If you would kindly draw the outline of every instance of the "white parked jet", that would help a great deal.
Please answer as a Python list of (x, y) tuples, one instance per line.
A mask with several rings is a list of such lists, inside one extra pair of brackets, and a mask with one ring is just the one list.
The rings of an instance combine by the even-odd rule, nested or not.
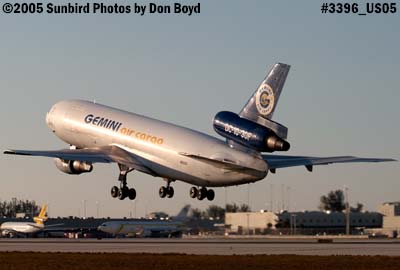
[(0, 229), (3, 236), (19, 234), (31, 234), (36, 233), (44, 229), (44, 223), (47, 219), (46, 213), (47, 209), (47, 205), (43, 205), (40, 212), (38, 216), (34, 217), (34, 222), (5, 222), (1, 224)]
[(77, 174), (92, 172), (93, 163), (117, 163), (120, 170), (119, 178), (120, 186), (114, 186), (111, 190), (112, 197), (136, 199), (136, 190), (127, 186), (127, 174), (134, 169), (166, 180), (166, 186), (162, 186), (159, 190), (160, 197), (171, 197), (175, 194), (170, 182), (178, 180), (191, 184), (190, 194), (191, 198), (214, 200), (214, 191), (206, 187), (221, 187), (250, 183), (264, 179), (269, 171), (275, 173), (277, 169), (295, 166), (304, 166), (311, 172), (314, 165), (355, 162), (373, 162), (394, 161), (393, 159), (363, 158), (348, 156), (322, 157), (272, 155), (263, 152), (288, 151), (290, 146), (286, 140), (288, 129), (284, 126), (271, 120), (290, 67), (291, 66), (277, 62), (238, 115), (229, 111), (218, 112), (213, 121), (214, 130), (226, 139), (226, 141), (183, 127), (91, 102), (80, 100), (69, 100), (56, 103), (47, 114), (46, 121), (49, 128), (62, 140), (71, 145), (70, 149), (51, 151), (5, 150), (4, 154), (53, 157), (57, 168), (66, 173)]
[(148, 219), (144, 220), (135, 220), (113, 221), (105, 222), (101, 224), (98, 228), (98, 230), (112, 234), (117, 235), (127, 235), (131, 234), (136, 236), (151, 237), (180, 237), (184, 229), (184, 222), (187, 217), (190, 207), (190, 205), (185, 205), (182, 209), (177, 216), (173, 217), (172, 220), (152, 220)]

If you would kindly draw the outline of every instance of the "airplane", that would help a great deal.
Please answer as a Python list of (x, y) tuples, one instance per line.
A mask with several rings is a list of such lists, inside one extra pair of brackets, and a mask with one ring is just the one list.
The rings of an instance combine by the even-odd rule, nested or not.
[(3, 236), (12, 236), (18, 234), (33, 234), (45, 229), (44, 222), (48, 219), (46, 215), (47, 208), (47, 204), (43, 205), (40, 212), (38, 216), (34, 217), (34, 222), (5, 222), (1, 224), (0, 229), (2, 233)]
[(46, 116), (46, 124), (56, 136), (70, 145), (70, 148), (52, 151), (5, 150), (4, 154), (32, 156), (41, 156), (54, 158), (56, 167), (64, 173), (77, 175), (92, 172), (94, 163), (117, 163), (119, 167), (119, 186), (111, 187), (111, 196), (121, 200), (128, 198), (132, 200), (136, 198), (136, 190), (127, 186), (127, 174), (134, 170), (165, 179), (166, 184), (160, 187), (158, 196), (171, 198), (175, 194), (171, 182), (179, 180), (192, 185), (189, 193), (191, 198), (214, 200), (215, 194), (211, 187), (222, 187), (233, 186), (256, 182), (265, 178), (269, 172), (276, 173), (277, 169), (296, 166), (304, 166), (309, 171), (313, 171), (313, 166), (334, 163), (367, 162), (383, 162), (396, 160), (385, 158), (363, 158), (351, 156), (318, 157), (306, 156), (295, 156), (268, 154), (277, 151), (288, 151), (291, 145), (287, 140), (288, 128), (281, 124), (271, 120), (291, 65), (276, 63), (238, 114), (228, 111), (217, 112), (213, 120), (213, 129), (226, 140), (225, 141), (191, 129), (93, 102), (81, 100), (64, 100), (53, 105)]
[(180, 237), (184, 229), (184, 222), (187, 217), (190, 207), (190, 205), (185, 205), (182, 209), (177, 216), (173, 217), (172, 220), (152, 220), (148, 219), (144, 220), (138, 220), (116, 221), (105, 222), (98, 226), (98, 230), (109, 233), (115, 235), (130, 235), (146, 237)]

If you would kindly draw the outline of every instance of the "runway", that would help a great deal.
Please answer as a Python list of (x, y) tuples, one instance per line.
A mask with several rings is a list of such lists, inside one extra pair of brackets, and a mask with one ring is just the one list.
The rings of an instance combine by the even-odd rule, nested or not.
[(273, 255), (284, 254), (307, 255), (369, 255), (400, 256), (400, 240), (387, 239), (381, 240), (358, 239), (354, 240), (336, 239), (331, 243), (318, 243), (316, 239), (281, 239), (241, 239), (239, 240), (222, 238), (224, 239), (104, 239), (100, 240), (86, 239), (0, 239), (0, 252), (8, 252), (13, 251), (26, 252), (30, 251), (37, 252), (84, 252), (95, 253), (99, 252), (114, 253), (118, 252), (125, 253), (153, 253), (164, 254), (169, 253), (186, 254), (209, 255), (233, 255), (258, 254)]

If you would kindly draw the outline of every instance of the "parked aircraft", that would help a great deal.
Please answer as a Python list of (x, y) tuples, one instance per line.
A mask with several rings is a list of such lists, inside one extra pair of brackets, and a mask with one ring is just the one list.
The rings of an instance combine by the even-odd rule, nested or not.
[(180, 237), (184, 229), (184, 222), (187, 217), (190, 207), (190, 205), (185, 205), (182, 209), (177, 216), (173, 217), (172, 220), (153, 220), (149, 219), (143, 220), (112, 221), (103, 223), (97, 229), (114, 235), (131, 235), (149, 237)]
[(44, 223), (47, 219), (46, 213), (47, 209), (47, 204), (43, 205), (40, 212), (38, 216), (34, 217), (34, 222), (5, 222), (1, 224), (0, 229), (3, 236), (13, 236), (19, 234), (33, 234), (38, 232), (44, 229), (45, 228)]
[(80, 100), (68, 100), (59, 102), (52, 106), (46, 117), (46, 123), (55, 135), (70, 145), (70, 149), (51, 151), (5, 150), (5, 154), (52, 157), (58, 169), (69, 174), (91, 173), (94, 163), (117, 163), (120, 170), (118, 179), (120, 183), (119, 187), (113, 186), (111, 190), (111, 196), (122, 200), (128, 197), (133, 200), (136, 196), (135, 188), (128, 188), (126, 175), (134, 169), (153, 176), (163, 178), (167, 185), (159, 187), (159, 197), (173, 197), (174, 190), (170, 183), (180, 180), (192, 185), (189, 192), (192, 198), (213, 200), (215, 195), (211, 187), (220, 187), (238, 185), (255, 182), (264, 179), (269, 171), (275, 173), (277, 169), (295, 166), (305, 166), (308, 171), (312, 171), (314, 165), (336, 163), (393, 161), (393, 159), (369, 158), (362, 158), (350, 156), (319, 157), (303, 156), (271, 155), (264, 152), (289, 151), (290, 145), (287, 140), (288, 128), (271, 120), (290, 68), (288, 64), (276, 63), (239, 113), (224, 111), (217, 113), (213, 121), (214, 130), (227, 140), (224, 141), (200, 132), (176, 125), (92, 102)]

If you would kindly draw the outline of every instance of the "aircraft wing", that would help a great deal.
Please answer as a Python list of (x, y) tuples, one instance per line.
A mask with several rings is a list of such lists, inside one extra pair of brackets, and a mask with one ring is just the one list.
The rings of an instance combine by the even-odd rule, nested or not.
[(144, 165), (143, 159), (139, 156), (127, 150), (122, 148), (117, 145), (110, 145), (96, 148), (74, 149), (66, 149), (46, 151), (18, 150), (5, 150), (4, 154), (20, 155), (31, 156), (40, 156), (45, 157), (58, 158), (66, 160), (71, 160), (84, 161), (94, 163), (109, 163), (114, 162), (128, 166), (128, 167), (136, 169), (140, 171), (148, 173), (155, 176), (156, 174), (149, 168)]
[(395, 159), (377, 158), (363, 158), (351, 156), (344, 156), (322, 157), (296, 156), (273, 155), (262, 155), (263, 159), (267, 162), (271, 171), (274, 172), (275, 169), (282, 168), (298, 166), (305, 166), (311, 172), (314, 165), (326, 165), (334, 163), (344, 163), (367, 162), (381, 162), (396, 161)]
[(20, 155), (29, 156), (40, 156), (45, 157), (60, 158), (66, 160), (75, 160), (82, 161), (93, 162), (108, 163), (113, 161), (108, 155), (105, 148), (92, 148), (90, 149), (66, 149), (45, 151), (23, 150), (4, 150), (4, 154)]

